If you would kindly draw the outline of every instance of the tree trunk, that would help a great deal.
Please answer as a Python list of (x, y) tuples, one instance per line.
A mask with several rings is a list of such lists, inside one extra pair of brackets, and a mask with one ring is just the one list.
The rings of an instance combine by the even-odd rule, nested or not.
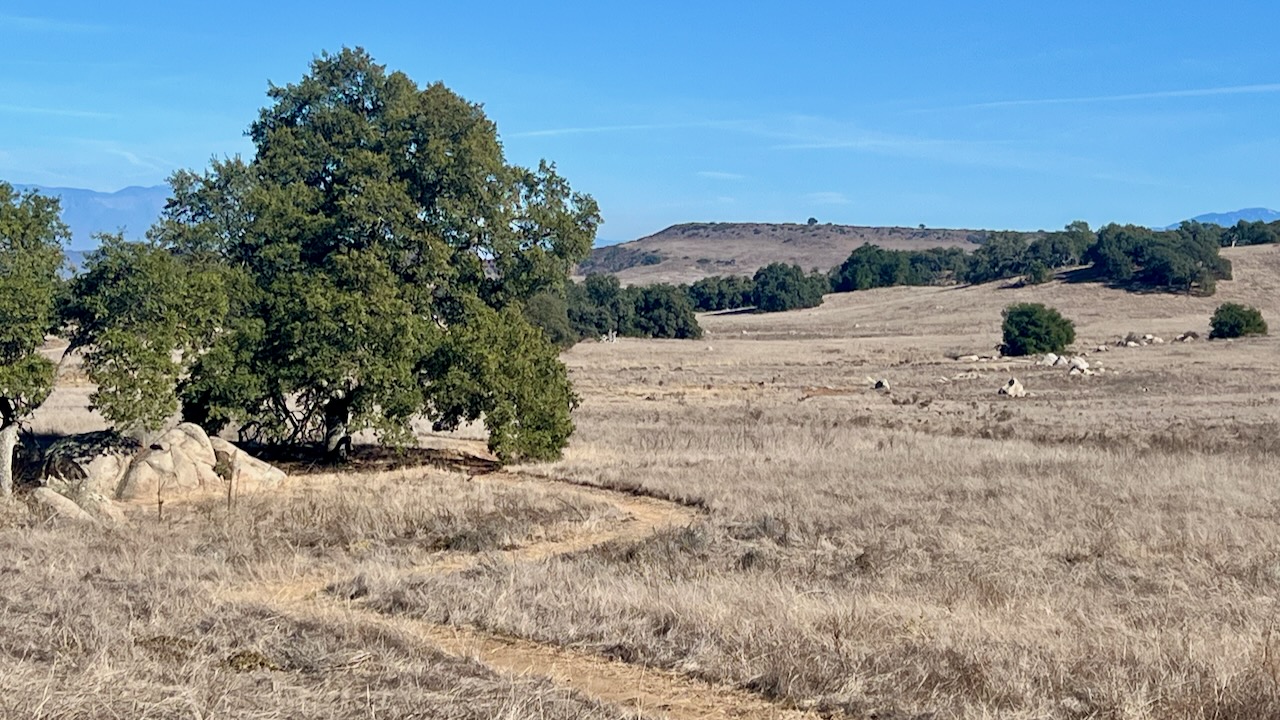
[(7, 498), (12, 495), (14, 480), (13, 465), (15, 448), (19, 438), (19, 425), (15, 423), (6, 426), (0, 430), (0, 498)]
[(348, 427), (350, 411), (350, 402), (344, 398), (336, 398), (329, 401), (325, 407), (325, 430), (324, 447), (327, 458), (334, 462), (346, 462), (351, 446), (351, 439), (347, 431)]

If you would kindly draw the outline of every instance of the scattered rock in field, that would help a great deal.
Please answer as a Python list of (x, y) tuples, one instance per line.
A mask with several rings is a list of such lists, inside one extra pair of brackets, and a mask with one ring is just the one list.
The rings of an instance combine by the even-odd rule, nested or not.
[(1175, 339), (1179, 342), (1189, 342), (1200, 339), (1199, 333), (1195, 331), (1188, 331), (1181, 334)]
[(285, 472), (263, 461), (253, 457), (229, 442), (220, 438), (214, 437), (209, 439), (215, 454), (216, 461), (214, 467), (215, 471), (223, 481), (235, 481), (236, 490), (267, 489), (278, 487), (287, 477)]
[(139, 454), (129, 469), (116, 493), (116, 498), (122, 500), (153, 500), (164, 495), (203, 490), (214, 490), (223, 487), (222, 480), (214, 471), (217, 459), (208, 437), (200, 427), (189, 423), (183, 423), (165, 433), (153, 444)]
[(1070, 359), (1067, 363), (1072, 370), (1086, 371), (1090, 369), (1090, 365), (1083, 357), (1075, 356)]
[(1045, 354), (1045, 356), (1036, 364), (1044, 366), (1053, 366), (1057, 364), (1059, 357), (1057, 354), (1051, 352)]
[(969, 355), (959, 356), (956, 361), (963, 362), (979, 362), (979, 355)]
[(137, 440), (122, 436), (112, 431), (100, 431), (65, 437), (54, 442), (46, 452), (44, 464), (40, 473), (40, 484), (74, 501), (96, 494), (105, 497), (113, 497), (121, 480), (141, 446)]
[(1109, 352), (1109, 346), (1104, 344), (1099, 345), (1095, 348), (1095, 352)]
[(873, 389), (881, 391), (889, 391), (891, 388), (890, 383), (885, 379), (877, 379), (874, 384)]
[(96, 522), (93, 516), (71, 499), (47, 487), (36, 487), (24, 494), (27, 501), (35, 513), (48, 519), (92, 524)]
[(998, 394), (1005, 395), (1014, 398), (1021, 398), (1026, 396), (1026, 391), (1022, 384), (1015, 378), (1011, 378), (1006, 384), (999, 389)]
[(1054, 363), (1054, 366), (1067, 366), (1071, 363), (1071, 359), (1066, 356), (1057, 356)]
[(1139, 343), (1135, 341), (1127, 341), (1124, 346), (1130, 348), (1134, 348), (1141, 347)]
[(1153, 336), (1149, 342), (1156, 345), (1165, 344), (1165, 340), (1158, 336)]

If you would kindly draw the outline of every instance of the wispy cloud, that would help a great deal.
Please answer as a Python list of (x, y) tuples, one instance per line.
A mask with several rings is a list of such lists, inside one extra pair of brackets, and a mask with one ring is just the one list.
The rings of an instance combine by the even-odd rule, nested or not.
[(656, 131), (701, 128), (727, 128), (737, 125), (732, 121), (697, 121), (693, 122), (590, 126), (555, 128), (516, 132), (503, 135), (508, 138), (526, 138), (549, 137), (576, 135)]
[(151, 158), (146, 158), (128, 150), (112, 147), (104, 147), (103, 151), (108, 154), (122, 158), (128, 162), (132, 166), (155, 172), (165, 172), (166, 168), (164, 166), (169, 164), (162, 160)]
[(736, 173), (720, 171), (698, 171), (696, 175), (703, 178), (718, 180), (735, 181), (740, 181), (745, 180), (747, 176)]
[(93, 119), (109, 119), (119, 117), (113, 114), (91, 111), (23, 105), (0, 104), (0, 114), (24, 114)]
[(1122, 94), (1069, 97), (1047, 98), (1015, 99), (963, 105), (950, 109), (977, 109), (1028, 106), (1081, 104), (1203, 97), (1229, 95), (1266, 94), (1280, 92), (1280, 83), (1258, 84), (1215, 87)]
[(30, 32), (77, 33), (91, 33), (104, 32), (110, 30), (110, 26), (74, 21), (70, 21), (54, 18), (0, 14), (0, 31), (6, 30), (14, 30)]
[(804, 201), (812, 205), (847, 205), (851, 203), (848, 197), (841, 192), (829, 191), (818, 192), (810, 193), (804, 196)]

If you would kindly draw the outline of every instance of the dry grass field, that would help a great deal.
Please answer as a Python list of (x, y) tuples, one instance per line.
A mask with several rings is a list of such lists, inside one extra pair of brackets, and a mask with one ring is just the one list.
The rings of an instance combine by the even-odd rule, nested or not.
[[(828, 297), (824, 306), (791, 314), (704, 316), (704, 340), (586, 343), (565, 354), (579, 392), (578, 431), (561, 462), (478, 476), (424, 469), (295, 477), (285, 492), (164, 508), (136, 507), (122, 528), (70, 527), (10, 519), (0, 541), (0, 717), (64, 717), (721, 717), (1246, 719), (1280, 717), (1280, 406), (1280, 338), (1161, 344), (1088, 354), (1099, 374), (1083, 377), (1016, 358), (965, 363), (953, 357), (989, 353), (999, 339), (1000, 308), (1024, 300), (1047, 302), (1075, 320), (1082, 351), (1134, 333), (1207, 335), (1209, 314), (1224, 300), (1251, 303), (1280, 323), (1280, 247), (1228, 250), (1237, 272), (1212, 298), (1136, 294), (1062, 281), (1039, 287), (895, 288)], [(1014, 400), (995, 393), (1013, 375), (1031, 394)], [(63, 389), (60, 414), (76, 405), (74, 387)], [(45, 414), (48, 428), (70, 421)]]

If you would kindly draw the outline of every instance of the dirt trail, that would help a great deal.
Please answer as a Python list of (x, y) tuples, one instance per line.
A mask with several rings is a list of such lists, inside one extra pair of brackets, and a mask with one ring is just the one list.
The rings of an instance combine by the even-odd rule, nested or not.
[[(475, 659), (499, 672), (517, 676), (540, 676), (601, 701), (617, 704), (649, 715), (680, 720), (730, 718), (750, 720), (812, 718), (812, 714), (779, 706), (753, 693), (688, 677), (679, 673), (624, 663), (581, 651), (498, 635), (472, 628), (443, 625), (406, 617), (386, 615), (365, 607), (359, 601), (345, 602), (325, 593), (326, 578), (309, 578), (276, 585), (229, 592), (228, 598), (265, 601), (284, 614), (298, 618), (328, 616), (380, 627), (427, 641), (448, 654)], [(623, 518), (560, 539), (538, 542), (499, 553), (510, 562), (533, 562), (560, 554), (583, 550), (610, 541), (641, 540), (660, 528), (691, 523), (699, 514), (695, 509), (667, 501), (518, 472), (500, 472), (479, 476), (474, 480), (512, 487), (553, 485), (566, 495), (579, 495), (615, 506)], [(457, 572), (495, 555), (446, 556), (425, 566), (415, 567), (412, 572)]]

